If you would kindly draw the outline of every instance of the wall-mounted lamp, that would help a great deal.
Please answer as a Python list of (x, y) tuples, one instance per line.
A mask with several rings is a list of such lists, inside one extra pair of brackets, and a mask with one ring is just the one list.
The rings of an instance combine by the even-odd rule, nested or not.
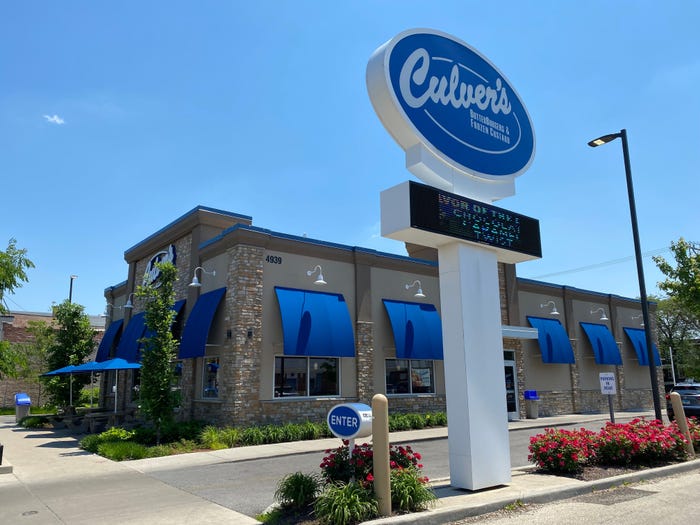
[[(631, 318), (633, 321), (639, 319), (643, 319), (643, 314), (638, 314), (640, 315), (635, 315), (631, 316)], [(644, 328), (645, 326), (643, 320), (641, 321), (640, 322), (640, 327)]]
[(414, 293), (414, 297), (420, 298), (424, 298), (427, 296), (423, 293), (420, 280), (416, 280), (411, 284), (406, 284), (405, 287), (406, 290), (417, 286), (417, 290), (415, 294)]
[(100, 314), (100, 317), (104, 318), (109, 317), (115, 308), (118, 309), (122, 309), (125, 307), (123, 306), (115, 306), (111, 303), (107, 303), (104, 313)]
[(130, 293), (127, 299), (127, 301), (125, 305), (121, 308), (128, 309), (133, 309), (134, 307), (133, 303), (132, 302), (132, 297), (135, 296), (135, 293)]
[(550, 305), (551, 305), (552, 308), (550, 312), (549, 311), (550, 315), (559, 315), (559, 312), (557, 311), (555, 301), (551, 300), (545, 303), (541, 304), (540, 303), (540, 308), (544, 308)]
[(247, 337), (248, 339), (252, 339), (253, 335), (253, 330), (252, 328), (248, 328), (247, 331)]
[(591, 315), (598, 312), (602, 312), (601, 313), (600, 321), (607, 321), (609, 320), (607, 316), (606, 315), (604, 308), (600, 307), (595, 309), (591, 309), (590, 313)]
[(307, 270), (307, 276), (311, 276), (312, 275), (317, 271), (318, 271), (318, 276), (316, 280), (315, 279), (314, 284), (319, 285), (326, 285), (327, 283), (324, 279), (322, 272), (322, 269), (320, 265), (316, 265), (314, 269), (310, 270)]
[(216, 270), (208, 271), (201, 267), (196, 267), (193, 273), (193, 277), (192, 282), (188, 286), (197, 288), (201, 287), (201, 283), (197, 277), (197, 270), (200, 270), (202, 275), (206, 274), (209, 275), (215, 276), (216, 274)]

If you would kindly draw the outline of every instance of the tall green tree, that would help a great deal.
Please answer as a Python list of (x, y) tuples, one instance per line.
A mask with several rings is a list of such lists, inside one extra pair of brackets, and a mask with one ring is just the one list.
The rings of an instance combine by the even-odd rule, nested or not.
[(667, 278), (659, 283), (659, 287), (676, 300), (696, 317), (700, 317), (700, 244), (688, 242), (681, 237), (677, 243), (672, 242), (670, 248), (675, 260), (675, 266), (659, 255), (653, 258), (658, 267)]
[[(5, 251), (0, 251), (0, 315), (9, 312), (5, 300), (5, 293), (13, 293), (16, 288), (21, 287), (23, 283), (28, 281), (26, 270), (34, 267), (33, 262), (26, 257), (26, 249), (19, 249), (16, 245), (16, 240), (13, 238), (9, 240), (8, 247)], [(15, 377), (18, 373), (18, 369), (22, 364), (22, 355), (16, 352), (9, 342), (0, 339), (0, 379), (4, 376)]]
[[(46, 360), (49, 370), (53, 370), (70, 365), (77, 365), (82, 364), (95, 348), (95, 339), (96, 331), (92, 329), (88, 315), (84, 313), (84, 306), (66, 300), (54, 308), (54, 317), (56, 321), (55, 335), (48, 348)], [(81, 374), (72, 376), (55, 376), (43, 379), (51, 402), (57, 406), (68, 406), (71, 398), (71, 383), (72, 385), (72, 397), (75, 402), (79, 397), (79, 393), (89, 380), (88, 374)]]
[(140, 392), (142, 409), (147, 419), (155, 425), (157, 441), (159, 444), (162, 427), (173, 420), (175, 398), (171, 387), (174, 381), (173, 361), (176, 357), (177, 342), (173, 337), (171, 330), (175, 315), (174, 307), (174, 287), (177, 277), (177, 270), (171, 262), (155, 264), (160, 273), (157, 280), (150, 284), (138, 287), (136, 296), (145, 299), (145, 323), (150, 336), (144, 339), (144, 350), (142, 354)]
[(10, 238), (6, 251), (0, 251), (0, 314), (7, 312), (5, 297), (5, 293), (13, 293), (16, 288), (21, 287), (23, 283), (29, 281), (25, 271), (34, 267), (33, 262), (26, 257), (26, 249), (21, 249), (17, 248), (15, 238)]
[(656, 317), (658, 334), (658, 340), (661, 352), (669, 357), (673, 356), (674, 367), (677, 374), (676, 380), (694, 377), (700, 378), (700, 355), (697, 342), (700, 335), (700, 320), (681, 303), (675, 298), (657, 299)]

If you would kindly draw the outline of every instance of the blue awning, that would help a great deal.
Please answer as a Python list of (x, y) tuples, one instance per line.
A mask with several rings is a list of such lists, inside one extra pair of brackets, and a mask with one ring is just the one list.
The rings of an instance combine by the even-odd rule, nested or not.
[(178, 357), (181, 359), (201, 357), (205, 355), (205, 350), (212, 321), (220, 303), (226, 292), (226, 287), (223, 287), (200, 295), (191, 312), (186, 322), (182, 335)]
[(619, 349), (609, 328), (605, 325), (595, 323), (579, 322), (581, 326), (589, 339), (593, 352), (596, 364), (617, 365), (621, 365), (622, 361)]
[[(637, 355), (639, 364), (643, 366), (649, 366), (646, 338), (645, 330), (637, 328), (623, 327), (623, 329), (632, 343)], [(661, 362), (657, 346), (652, 343), (652, 349), (655, 365), (660, 366)]]
[(284, 346), (284, 355), (340, 357), (354, 357), (355, 353), (353, 328), (346, 302), (342, 294), (325, 293), (279, 287), (274, 287), (278, 299), (282, 321)]
[(119, 319), (111, 323), (105, 332), (98, 348), (95, 360), (99, 362), (109, 359), (111, 351), (114, 345), (118, 340), (123, 326), (123, 319)]
[(141, 312), (131, 317), (131, 319), (124, 330), (118, 346), (115, 357), (123, 359), (130, 362), (136, 362), (138, 358), (139, 341), (143, 336), (145, 329), (145, 313)]
[(383, 299), (384, 304), (393, 330), (397, 359), (412, 359), (443, 360), (443, 346), (441, 322), (438, 312), (434, 305), (430, 304), (407, 302)]
[(566, 331), (558, 319), (543, 318), (531, 316), (527, 316), (527, 319), (533, 328), (538, 329), (538, 340), (542, 356), (543, 363), (574, 363), (575, 361), (573, 350)]

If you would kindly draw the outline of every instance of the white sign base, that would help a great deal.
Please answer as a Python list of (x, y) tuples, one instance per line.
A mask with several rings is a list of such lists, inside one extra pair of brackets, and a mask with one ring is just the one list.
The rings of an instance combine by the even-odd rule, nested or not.
[(499, 285), (496, 252), (457, 241), (438, 247), (446, 391), (447, 403), (450, 482), (453, 487), (476, 490), (508, 483), (511, 479), (510, 453), (505, 386)]

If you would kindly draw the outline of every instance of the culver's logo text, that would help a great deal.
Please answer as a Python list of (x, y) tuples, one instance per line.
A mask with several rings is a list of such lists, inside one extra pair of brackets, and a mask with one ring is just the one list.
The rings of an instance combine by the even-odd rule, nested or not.
[(516, 92), (497, 68), (472, 48), (451, 36), (433, 30), (415, 30), (402, 33), (378, 49), (368, 65), (367, 81), (373, 105), (384, 125), (405, 150), (420, 142), (451, 167), (474, 176), (492, 179), (518, 176), (528, 168), (534, 157), (534, 132), (528, 113)]
[(168, 249), (157, 253), (148, 262), (143, 278), (143, 286), (153, 285), (155, 287), (159, 286), (158, 279), (160, 275), (160, 271), (155, 264), (160, 263), (169, 262), (175, 265), (176, 259), (176, 255), (175, 246), (171, 244)]

